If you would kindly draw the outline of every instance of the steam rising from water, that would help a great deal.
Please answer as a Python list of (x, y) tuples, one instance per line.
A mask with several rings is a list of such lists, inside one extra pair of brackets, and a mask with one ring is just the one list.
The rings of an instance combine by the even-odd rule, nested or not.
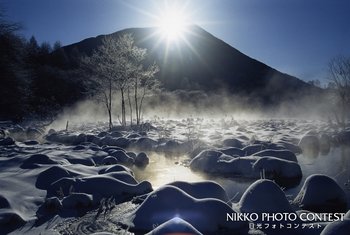
[[(333, 118), (330, 100), (326, 95), (322, 96), (315, 96), (307, 95), (302, 98), (298, 97), (298, 101), (285, 101), (275, 106), (268, 106), (256, 101), (256, 96), (252, 95), (246, 96), (230, 95), (225, 92), (213, 94), (207, 94), (201, 91), (187, 91), (180, 90), (172, 92), (165, 92), (152, 96), (146, 98), (143, 110), (142, 121), (153, 120), (156, 117), (171, 119), (178, 119), (190, 117), (198, 118), (206, 118), (233, 119), (238, 120), (242, 119), (246, 120), (275, 118), (288, 119), (292, 118), (301, 119), (320, 119), (327, 120)], [(81, 125), (86, 123), (107, 122), (108, 118), (107, 112), (104, 104), (91, 100), (87, 100), (77, 103), (73, 106), (65, 109), (50, 127), (56, 129), (64, 129), (68, 120), (70, 124), (77, 124)], [(115, 124), (119, 124), (119, 119), (121, 107), (119, 97), (113, 100), (114, 104), (113, 111), (113, 120)], [(129, 111), (128, 101), (126, 101), (127, 115)], [(278, 96), (275, 100), (278, 101)]]

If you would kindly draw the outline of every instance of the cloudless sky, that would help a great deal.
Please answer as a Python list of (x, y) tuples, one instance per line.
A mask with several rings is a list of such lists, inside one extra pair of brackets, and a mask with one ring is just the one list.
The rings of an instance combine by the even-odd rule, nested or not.
[[(197, 24), (215, 36), (221, 39), (242, 52), (281, 71), (298, 77), (306, 81), (316, 79), (325, 80), (327, 73), (327, 63), (333, 57), (341, 54), (350, 56), (350, 0), (173, 0), (168, 2), (179, 6), (183, 6), (191, 22)], [(47, 41), (52, 43), (58, 40), (64, 45), (74, 43), (89, 37), (111, 33), (125, 28), (155, 26), (157, 22), (156, 18), (167, 3), (161, 0), (0, 0), (0, 7), (5, 9), (4, 13), (9, 20), (20, 22), (25, 26), (22, 32), (25, 37), (35, 36), (39, 42)]]

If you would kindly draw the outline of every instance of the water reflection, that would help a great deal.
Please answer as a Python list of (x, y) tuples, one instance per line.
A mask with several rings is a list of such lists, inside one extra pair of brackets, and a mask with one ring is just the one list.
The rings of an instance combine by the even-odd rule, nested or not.
[[(135, 175), (138, 180), (147, 180), (151, 182), (154, 189), (156, 189), (165, 184), (175, 181), (179, 181), (196, 182), (204, 180), (213, 180), (223, 186), (232, 202), (237, 202), (241, 196), (251, 183), (255, 181), (254, 179), (230, 178), (224, 178), (212, 176), (191, 171), (189, 167), (182, 165), (181, 162), (189, 159), (185, 156), (166, 158), (163, 154), (155, 153), (149, 153), (150, 163), (145, 169), (133, 168)], [(303, 176), (298, 186), (284, 190), (291, 201), (296, 196), (307, 177), (313, 174), (324, 174), (334, 178), (345, 191), (347, 194), (349, 206), (350, 204), (350, 146), (341, 146), (343, 147), (331, 148), (328, 154), (317, 154), (317, 158), (315, 155), (302, 154), (297, 156), (300, 165), (303, 173)]]
[(138, 167), (133, 168), (136, 177), (139, 181), (146, 180), (150, 181), (154, 189), (156, 189), (165, 184), (175, 181), (179, 181), (196, 182), (205, 180), (209, 179), (204, 175), (196, 172), (192, 172), (189, 168), (181, 164), (181, 163), (188, 158), (186, 156), (172, 157), (171, 158), (167, 157), (163, 154), (155, 153), (149, 153), (150, 162), (148, 166), (144, 169), (136, 168)]

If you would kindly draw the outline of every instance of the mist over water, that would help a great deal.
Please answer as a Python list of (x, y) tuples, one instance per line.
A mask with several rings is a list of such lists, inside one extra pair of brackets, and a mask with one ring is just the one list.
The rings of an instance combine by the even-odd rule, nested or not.
[[(156, 95), (146, 97), (144, 103), (141, 116), (143, 122), (149, 122), (156, 118), (175, 119), (179, 119), (191, 117), (196, 118), (230, 119), (239, 120), (274, 119), (302, 119), (311, 120), (313, 119), (326, 121), (334, 118), (334, 108), (332, 104), (330, 95), (324, 94), (318, 96), (312, 95), (306, 95), (303, 97), (298, 97), (294, 100), (288, 101), (281, 101), (273, 105), (268, 105), (261, 102), (257, 101), (255, 96), (233, 95), (226, 92), (214, 93), (209, 94), (202, 91), (189, 91), (180, 90), (172, 92), (163, 92)], [(70, 124), (82, 125), (87, 123), (108, 122), (108, 116), (104, 103), (91, 99), (86, 99), (66, 108), (57, 117), (50, 127), (56, 129), (64, 129), (68, 120)], [(113, 104), (112, 113), (114, 125), (119, 125), (121, 102), (120, 98), (117, 97), (112, 100)], [(128, 100), (126, 100), (127, 121), (130, 122), (130, 112)]]

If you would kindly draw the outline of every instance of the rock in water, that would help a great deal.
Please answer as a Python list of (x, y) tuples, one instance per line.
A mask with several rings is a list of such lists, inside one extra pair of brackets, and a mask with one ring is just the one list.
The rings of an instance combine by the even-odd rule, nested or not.
[(303, 186), (298, 194), (293, 201), (303, 209), (319, 213), (324, 213), (347, 212), (347, 201), (346, 194), (343, 189), (339, 186), (335, 180), (325, 175), (316, 174), (308, 177), (305, 181)]
[(315, 135), (306, 135), (302, 137), (298, 145), (302, 150), (303, 154), (309, 156), (314, 157), (318, 156), (320, 149), (320, 145), (318, 137)]
[(238, 204), (240, 211), (244, 213), (276, 213), (287, 212), (289, 213), (294, 211), (291, 206), (286, 197), (285, 194), (277, 184), (270, 180), (261, 179), (250, 185), (248, 189), (244, 193), (241, 198), (240, 202)]

